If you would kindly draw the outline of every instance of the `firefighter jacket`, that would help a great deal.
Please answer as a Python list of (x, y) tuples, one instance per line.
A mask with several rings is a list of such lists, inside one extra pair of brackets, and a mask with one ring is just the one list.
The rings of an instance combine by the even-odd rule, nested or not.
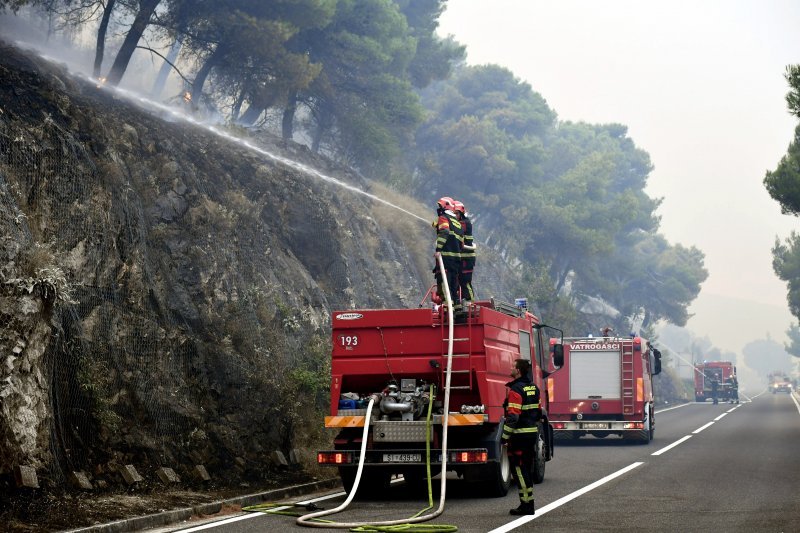
[(465, 267), (470, 268), (474, 266), (476, 261), (476, 249), (474, 243), (472, 232), (472, 223), (468, 216), (463, 216), (460, 222), (463, 229), (463, 241), (462, 258)]
[(505, 405), (505, 422), (503, 428), (502, 440), (506, 442), (526, 438), (534, 437), (538, 431), (537, 423), (541, 416), (539, 388), (531, 381), (530, 377), (526, 375), (506, 384), (509, 389)]
[(461, 223), (457, 220), (455, 216), (446, 211), (439, 216), (436, 225), (437, 232), (436, 247), (436, 252), (441, 253), (443, 260), (451, 262), (456, 261), (460, 262), (461, 258), (461, 250), (463, 243), (463, 229)]

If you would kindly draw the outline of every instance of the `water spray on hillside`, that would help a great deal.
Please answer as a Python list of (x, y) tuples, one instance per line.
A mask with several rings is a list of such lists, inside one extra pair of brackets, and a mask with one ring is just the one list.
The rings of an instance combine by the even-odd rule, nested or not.
[[(364, 196), (398, 210), (425, 223), (430, 222), (422, 217), (375, 195), (323, 173), (309, 166), (285, 157), (275, 154), (244, 139), (235, 136), (213, 125), (202, 122), (167, 105), (153, 101), (128, 90), (117, 87), (111, 87), (100, 84), (102, 88), (111, 89), (125, 98), (136, 103), (142, 107), (154, 109), (191, 124), (203, 128), (212, 133), (269, 158), (277, 162), (348, 190)], [(87, 78), (94, 83), (100, 83), (97, 79)]]
[[(375, 195), (319, 171), (307, 165), (273, 153), (246, 140), (235, 136), (211, 124), (203, 122), (168, 105), (148, 99), (132, 91), (116, 86), (109, 86), (104, 84), (104, 79), (98, 79), (84, 73), (72, 73), (88, 80), (99, 88), (113, 91), (122, 97), (148, 110), (167, 114), (171, 117), (199, 127), (286, 166), (311, 176), (361, 195), (400, 211), (427, 224), (429, 220)], [(63, 64), (62, 61), (24, 43), (17, 41), (16, 45), (35, 53), (44, 59), (56, 64)]]

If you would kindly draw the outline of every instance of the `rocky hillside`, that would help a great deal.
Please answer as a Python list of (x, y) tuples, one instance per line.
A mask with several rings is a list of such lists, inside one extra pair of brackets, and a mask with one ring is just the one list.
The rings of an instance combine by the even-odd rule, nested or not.
[[(418, 305), (431, 280), (433, 233), (423, 221), (165, 113), (146, 112), (118, 94), (70, 74), (64, 68), (0, 42), (0, 362), (0, 475), (8, 476), (17, 465), (31, 465), (47, 483), (61, 484), (70, 471), (88, 471), (96, 479), (109, 478), (119, 465), (168, 466), (178, 471), (202, 463), (213, 475), (235, 479), (255, 471), (268, 476), (268, 453), (304, 444), (320, 420), (306, 420), (327, 401), (328, 318), (332, 309)], [(275, 142), (264, 148), (316, 168), (320, 172), (381, 197), (387, 196), (354, 174), (299, 147)], [(504, 275), (493, 266), (483, 293), (502, 294)], [(434, 213), (403, 198), (390, 199), (427, 218)]]

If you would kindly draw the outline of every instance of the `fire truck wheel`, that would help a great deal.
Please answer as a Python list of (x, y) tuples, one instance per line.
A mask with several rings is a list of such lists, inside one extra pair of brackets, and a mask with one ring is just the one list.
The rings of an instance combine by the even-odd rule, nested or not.
[(545, 477), (546, 455), (545, 445), (543, 435), (543, 429), (540, 423), (535, 447), (532, 476), (534, 484), (542, 483)]
[(498, 461), (475, 467), (465, 470), (465, 477), (470, 481), (474, 481), (482, 493), (490, 497), (501, 497), (507, 494), (512, 482), (510, 462), (507, 455), (502, 449)]

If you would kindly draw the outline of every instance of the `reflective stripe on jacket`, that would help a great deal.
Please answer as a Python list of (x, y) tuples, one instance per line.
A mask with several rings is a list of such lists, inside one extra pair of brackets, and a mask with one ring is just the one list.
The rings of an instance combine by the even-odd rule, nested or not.
[(460, 222), (463, 228), (463, 241), (464, 247), (462, 251), (462, 258), (467, 266), (474, 266), (476, 258), (476, 250), (474, 246), (474, 241), (472, 233), (472, 225), (471, 221), (468, 217), (464, 216)]
[(454, 216), (445, 213), (439, 216), (436, 227), (437, 229), (436, 252), (440, 252), (444, 259), (453, 259), (460, 260), (463, 240), (463, 229), (460, 223)]
[(521, 436), (538, 432), (537, 423), (541, 416), (540, 403), (540, 393), (538, 387), (532, 383), (528, 376), (523, 376), (505, 385), (509, 388), (506, 402), (505, 419), (502, 438), (506, 441), (513, 436)]

